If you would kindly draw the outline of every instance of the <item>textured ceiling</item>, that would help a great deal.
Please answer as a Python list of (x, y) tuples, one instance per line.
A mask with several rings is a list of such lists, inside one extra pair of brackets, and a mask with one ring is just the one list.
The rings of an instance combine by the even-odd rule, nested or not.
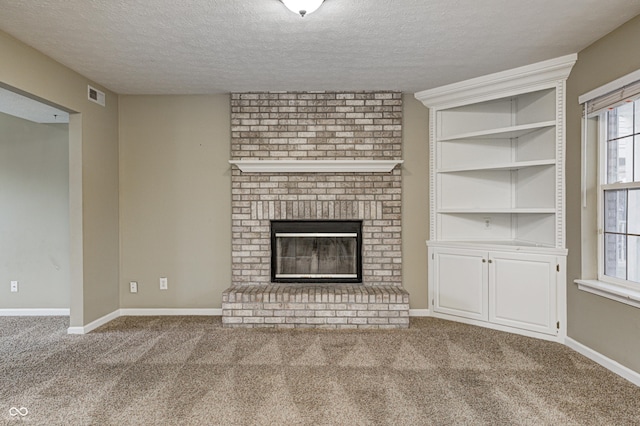
[(396, 90), (412, 92), (576, 52), (640, 13), (640, 0), (326, 0), (319, 10), (303, 19), (292, 13), (276, 0), (0, 0), (0, 28), (51, 57), (116, 92), (124, 94), (185, 94), (254, 91), (339, 90)]

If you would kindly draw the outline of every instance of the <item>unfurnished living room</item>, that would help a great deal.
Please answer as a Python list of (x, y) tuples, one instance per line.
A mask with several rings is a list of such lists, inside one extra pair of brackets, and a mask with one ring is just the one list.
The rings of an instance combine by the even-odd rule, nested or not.
[(459, 0), (194, 0), (190, 1), (0, 0), (0, 423), (51, 425), (316, 425), (640, 425), (640, 0)]

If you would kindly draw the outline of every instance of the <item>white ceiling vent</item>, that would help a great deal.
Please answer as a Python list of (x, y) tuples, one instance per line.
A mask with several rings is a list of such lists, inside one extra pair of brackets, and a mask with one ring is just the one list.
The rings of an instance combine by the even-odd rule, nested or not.
[(100, 91), (89, 85), (88, 86), (88, 98), (89, 100), (98, 104), (104, 107), (105, 105), (105, 96), (104, 92)]

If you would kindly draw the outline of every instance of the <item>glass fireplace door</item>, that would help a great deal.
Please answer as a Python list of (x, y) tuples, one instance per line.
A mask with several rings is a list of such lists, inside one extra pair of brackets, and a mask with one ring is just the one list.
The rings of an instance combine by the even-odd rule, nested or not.
[[(293, 223), (276, 226), (276, 230), (272, 232), (272, 277), (274, 282), (361, 282), (361, 268), (359, 254), (361, 249), (360, 234), (357, 230), (341, 229), (344, 222), (331, 221), (319, 222), (310, 222), (298, 221)], [(305, 230), (305, 224), (309, 229)], [(356, 222), (359, 228), (360, 223)]]

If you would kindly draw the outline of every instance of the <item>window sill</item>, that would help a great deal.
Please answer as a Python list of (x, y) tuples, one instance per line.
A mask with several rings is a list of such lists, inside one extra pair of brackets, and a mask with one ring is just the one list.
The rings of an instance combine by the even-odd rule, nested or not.
[(640, 289), (637, 290), (597, 280), (583, 280), (580, 279), (573, 281), (578, 285), (578, 289), (635, 307), (640, 309)]

